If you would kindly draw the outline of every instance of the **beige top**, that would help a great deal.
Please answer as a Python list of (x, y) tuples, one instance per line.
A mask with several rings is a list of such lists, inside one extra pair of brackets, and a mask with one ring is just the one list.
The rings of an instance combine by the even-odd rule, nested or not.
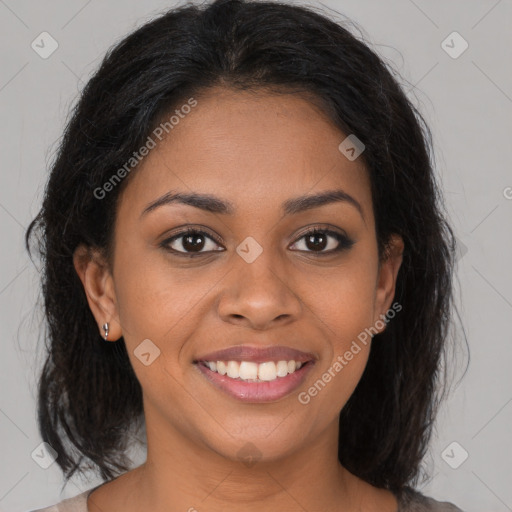
[[(448, 502), (441, 502), (426, 496), (411, 488), (407, 487), (397, 496), (398, 504), (397, 512), (464, 512), (459, 508)], [(29, 511), (27, 512), (88, 512), (87, 503), (87, 496), (103, 484), (101, 484), (72, 498), (65, 499), (57, 504), (46, 508)]]

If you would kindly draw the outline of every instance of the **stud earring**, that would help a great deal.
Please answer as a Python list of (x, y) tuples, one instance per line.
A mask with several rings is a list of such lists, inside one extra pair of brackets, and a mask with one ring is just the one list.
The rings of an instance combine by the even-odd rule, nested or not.
[(107, 323), (106, 322), (103, 326), (103, 330), (105, 333), (104, 337), (105, 341), (108, 341), (109, 328), (109, 324)]

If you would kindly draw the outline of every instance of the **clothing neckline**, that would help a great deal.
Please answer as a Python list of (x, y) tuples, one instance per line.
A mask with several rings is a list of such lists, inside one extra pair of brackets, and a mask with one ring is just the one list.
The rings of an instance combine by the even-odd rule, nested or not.
[[(404, 506), (419, 493), (415, 490), (409, 486), (405, 486), (400, 490), (396, 492), (391, 491), (395, 498), (397, 502), (397, 508), (395, 512), (402, 512), (405, 510)], [(104, 482), (89, 490), (84, 492), (81, 496), (84, 498), (85, 512), (89, 512), (87, 501), (89, 496), (97, 489), (110, 482), (111, 481)]]

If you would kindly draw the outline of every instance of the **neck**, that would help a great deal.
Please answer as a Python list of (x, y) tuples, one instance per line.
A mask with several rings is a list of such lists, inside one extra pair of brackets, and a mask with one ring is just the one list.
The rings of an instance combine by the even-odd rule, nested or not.
[(337, 458), (338, 423), (334, 421), (322, 435), (295, 452), (276, 458), (267, 457), (251, 443), (246, 443), (241, 451), (232, 459), (218, 454), (209, 447), (193, 442), (189, 436), (173, 431), (147, 428), (147, 461), (134, 471), (137, 475), (136, 487), (138, 498), (132, 497), (144, 504), (144, 508), (158, 512), (172, 510), (222, 512), (238, 511), (242, 508), (247, 512), (266, 510), (314, 510), (351, 512), (357, 510), (370, 486), (342, 467)]

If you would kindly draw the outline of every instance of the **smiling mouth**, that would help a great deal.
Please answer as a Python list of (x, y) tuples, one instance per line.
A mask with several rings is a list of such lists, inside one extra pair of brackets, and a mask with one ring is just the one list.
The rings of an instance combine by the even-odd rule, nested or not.
[(199, 361), (198, 363), (209, 369), (211, 372), (216, 373), (222, 376), (226, 376), (231, 379), (250, 383), (269, 382), (284, 378), (291, 374), (293, 374), (309, 362), (304, 362), (292, 360), (282, 360), (278, 361), (268, 361), (260, 363), (249, 361)]
[(314, 366), (314, 361), (298, 362), (294, 360), (267, 361), (260, 363), (249, 361), (234, 361), (196, 361), (194, 365), (214, 388), (235, 399), (247, 403), (266, 403), (278, 401), (293, 393), (304, 381), (307, 375)]

